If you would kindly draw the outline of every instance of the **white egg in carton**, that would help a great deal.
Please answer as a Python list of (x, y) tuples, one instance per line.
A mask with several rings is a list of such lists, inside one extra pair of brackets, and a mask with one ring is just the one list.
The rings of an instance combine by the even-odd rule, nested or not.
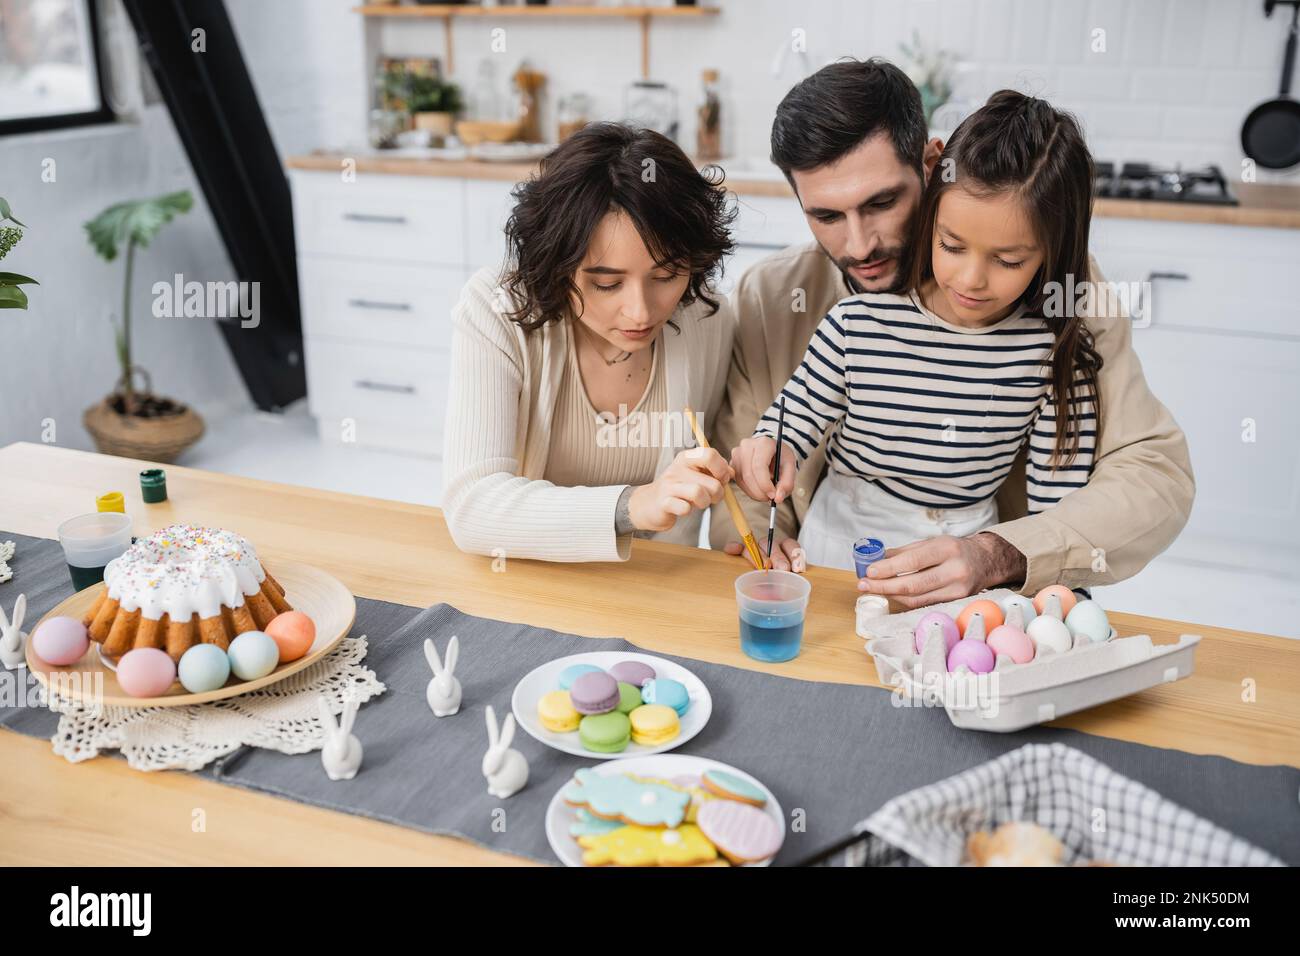
[[(917, 654), (915, 632), (922, 618), (937, 611), (956, 618), (965, 606), (976, 600), (989, 600), (1001, 606), (1010, 598), (1024, 601), (1010, 590), (998, 589), (961, 600), (891, 615), (881, 598), (866, 595), (858, 600), (856, 630), (876, 664), (880, 682), (897, 689), (908, 706), (943, 706), (955, 726), (1003, 733), (1019, 730), (1189, 676), (1193, 672), (1195, 646), (1201, 641), (1200, 635), (1181, 635), (1177, 644), (1156, 645), (1148, 634), (1119, 638), (1111, 627), (1108, 639), (1096, 642), (1080, 634), (1070, 635), (1068, 641), (1034, 640), (1036, 654), (1029, 662), (1016, 664), (1008, 654), (997, 654), (991, 672), (975, 674), (962, 665), (948, 671), (949, 648), (941, 635), (926, 637), (922, 652)], [(1059, 600), (1049, 598), (1044, 616), (1060, 618)]]

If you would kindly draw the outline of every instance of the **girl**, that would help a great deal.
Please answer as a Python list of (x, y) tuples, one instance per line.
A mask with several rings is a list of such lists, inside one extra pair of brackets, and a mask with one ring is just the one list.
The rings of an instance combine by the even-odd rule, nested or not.
[[(1073, 301), (1060, 308), (1062, 290), (1086, 287), (1093, 167), (1081, 130), (1073, 118), (1040, 100), (1004, 89), (957, 128), (932, 174), (918, 212), (918, 232), (908, 294), (859, 294), (839, 302), (821, 322), (797, 371), (731, 460), (740, 486), (755, 499), (782, 501), (793, 487), (796, 462), (809, 454), (829, 429), (828, 474), (818, 487), (798, 540), (809, 563), (851, 568), (853, 541), (867, 535), (898, 543), (942, 535), (969, 536), (998, 522), (995, 494), (1023, 446), (1028, 445), (1026, 467), (1030, 512), (1042, 511), (1088, 479), (1097, 442), (1099, 357)], [(779, 401), (785, 399), (785, 440), (778, 483), (771, 482)]]
[(516, 203), (506, 229), (509, 260), (499, 269), (483, 269), (467, 283), (454, 314), (456, 324), (444, 451), (444, 511), (453, 540), (462, 550), (502, 557), (565, 561), (626, 560), (635, 533), (697, 545), (701, 510), (720, 500), (731, 468), (716, 451), (698, 448), (678, 452), (692, 441), (680, 413), (689, 404), (701, 415), (706, 434), (724, 387), (733, 333), (732, 314), (710, 285), (731, 245), (728, 226), (734, 215), (724, 192), (702, 175), (676, 145), (658, 133), (612, 124), (594, 124), (577, 133), (543, 159), (538, 175), (515, 190)]

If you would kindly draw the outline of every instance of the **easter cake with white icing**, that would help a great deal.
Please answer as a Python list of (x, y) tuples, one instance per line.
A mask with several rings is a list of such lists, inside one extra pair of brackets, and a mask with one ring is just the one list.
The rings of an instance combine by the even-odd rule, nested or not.
[(104, 567), (105, 588), (84, 619), (91, 639), (101, 644), (101, 652), (115, 658), (135, 648), (162, 648), (175, 662), (194, 645), (207, 642), (226, 649), (237, 634), (262, 629), (278, 614), (292, 609), (285, 598), (284, 589), (265, 569), (248, 540), (231, 531), (187, 525), (172, 525), (132, 544), (127, 551)]

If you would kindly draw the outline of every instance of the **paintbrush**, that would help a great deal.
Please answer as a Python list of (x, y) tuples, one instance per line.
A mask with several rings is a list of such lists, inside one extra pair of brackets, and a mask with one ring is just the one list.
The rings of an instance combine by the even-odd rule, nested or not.
[[(776, 448), (773, 463), (773, 470), (772, 481), (774, 486), (779, 483), (781, 468), (781, 450), (783, 435), (785, 404), (783, 395), (780, 400)], [(773, 554), (775, 524), (777, 508), (777, 504), (774, 496), (770, 505), (768, 536), (767, 542), (768, 546), (767, 551), (770, 561)]]
[[(743, 512), (730, 486), (727, 482), (724, 486), (724, 499), (734, 524), (741, 536), (750, 560), (758, 571), (765, 568), (761, 553)], [(711, 447), (703, 433), (692, 410), (686, 406), (685, 415), (699, 446), (706, 449)]]

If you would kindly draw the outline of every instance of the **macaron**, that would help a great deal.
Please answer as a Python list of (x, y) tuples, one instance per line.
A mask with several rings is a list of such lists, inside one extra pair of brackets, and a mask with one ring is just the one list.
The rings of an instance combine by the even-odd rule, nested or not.
[(634, 660), (627, 660), (618, 663), (609, 668), (609, 672), (616, 680), (630, 684), (635, 687), (639, 688), (648, 680), (654, 679), (657, 675), (655, 670), (650, 666), (640, 661)]
[(557, 733), (571, 732), (578, 729), (581, 716), (572, 706), (569, 691), (557, 690), (543, 695), (537, 704), (538, 719), (546, 730)]
[(620, 700), (616, 708), (621, 713), (628, 714), (643, 705), (640, 688), (621, 680), (618, 684), (620, 695)]
[(577, 678), (585, 673), (602, 672), (602, 669), (594, 665), (588, 664), (574, 664), (566, 668), (560, 673), (559, 680), (559, 688), (562, 690), (570, 690)]
[(606, 672), (598, 671), (580, 674), (569, 689), (572, 705), (579, 713), (588, 715), (605, 713), (614, 710), (621, 700), (618, 682)]
[(606, 713), (589, 715), (582, 718), (579, 725), (580, 740), (584, 748), (590, 751), (600, 753), (615, 753), (625, 750), (630, 740), (631, 726), (628, 716), (616, 711)]
[(655, 678), (646, 682), (641, 689), (642, 700), (647, 704), (663, 704), (674, 709), (679, 717), (684, 716), (690, 705), (689, 693), (683, 683), (667, 678)]
[(680, 732), (680, 722), (676, 711), (671, 707), (661, 704), (647, 704), (637, 708), (628, 715), (630, 721), (632, 740), (638, 744), (655, 747), (665, 744), (677, 737)]

